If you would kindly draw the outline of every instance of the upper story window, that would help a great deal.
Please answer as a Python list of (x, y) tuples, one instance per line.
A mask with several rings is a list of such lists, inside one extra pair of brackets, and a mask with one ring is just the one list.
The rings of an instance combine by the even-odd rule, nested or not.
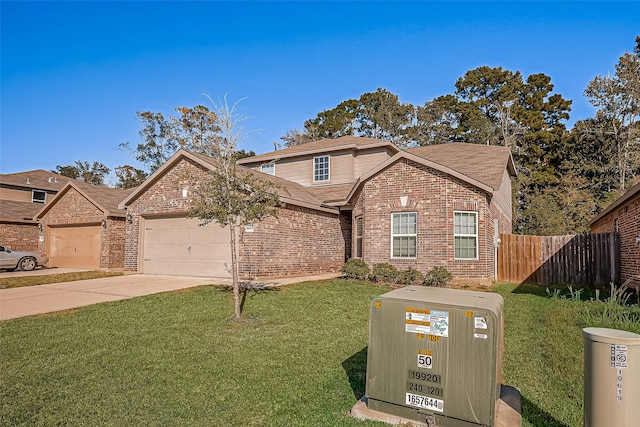
[(32, 190), (32, 203), (40, 203), (44, 204), (46, 201), (46, 192), (41, 190), (34, 190), (36, 189)]
[(454, 241), (455, 259), (478, 259), (478, 229), (477, 212), (456, 211), (454, 214)]
[(261, 172), (271, 175), (275, 175), (275, 162), (269, 162), (271, 163), (263, 164), (262, 164), (260, 168)]
[(314, 177), (313, 181), (316, 182), (329, 181), (330, 177), (330, 164), (329, 155), (314, 157)]
[(413, 212), (411, 213), (396, 213), (392, 214), (391, 247), (391, 258), (415, 258), (417, 255), (417, 213)]

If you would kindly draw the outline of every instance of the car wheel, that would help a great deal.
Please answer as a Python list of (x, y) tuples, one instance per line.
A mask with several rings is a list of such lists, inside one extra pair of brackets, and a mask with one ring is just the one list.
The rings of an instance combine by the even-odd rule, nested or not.
[(35, 259), (31, 258), (25, 258), (19, 261), (19, 269), (25, 271), (29, 271), (33, 270), (36, 266), (37, 265)]

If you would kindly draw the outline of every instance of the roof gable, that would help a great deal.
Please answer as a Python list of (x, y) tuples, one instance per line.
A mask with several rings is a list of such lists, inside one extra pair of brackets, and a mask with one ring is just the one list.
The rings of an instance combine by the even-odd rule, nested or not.
[(135, 189), (118, 189), (94, 185), (82, 182), (68, 182), (45, 207), (40, 210), (35, 218), (41, 218), (73, 188), (93, 204), (107, 216), (118, 217), (124, 217), (126, 212), (118, 207), (119, 203)]
[(453, 176), (478, 188), (490, 194), (494, 194), (500, 189), (505, 169), (509, 171), (510, 176), (515, 176), (516, 172), (510, 150), (506, 147), (487, 146), (483, 145), (463, 143), (450, 143), (409, 149), (398, 153), (360, 177), (347, 196), (347, 200), (351, 199), (361, 184), (384, 170), (401, 159), (407, 159)]

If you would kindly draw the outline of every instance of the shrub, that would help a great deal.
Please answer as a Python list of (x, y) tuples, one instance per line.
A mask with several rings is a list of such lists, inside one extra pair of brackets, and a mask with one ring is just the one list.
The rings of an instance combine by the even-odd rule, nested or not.
[(418, 271), (410, 267), (407, 270), (400, 272), (397, 281), (398, 283), (406, 285), (417, 284), (422, 284), (424, 280), (424, 276)]
[(372, 281), (379, 282), (383, 282), (394, 283), (397, 281), (399, 274), (398, 270), (392, 265), (387, 263), (380, 263), (378, 264), (374, 264), (371, 276), (370, 277)]
[(343, 265), (342, 272), (347, 278), (362, 280), (368, 279), (370, 273), (370, 269), (368, 265), (362, 260), (358, 259), (350, 259)]
[(441, 266), (437, 266), (429, 270), (424, 277), (424, 284), (428, 286), (437, 286), (442, 287), (446, 285), (453, 277), (451, 273), (445, 268)]

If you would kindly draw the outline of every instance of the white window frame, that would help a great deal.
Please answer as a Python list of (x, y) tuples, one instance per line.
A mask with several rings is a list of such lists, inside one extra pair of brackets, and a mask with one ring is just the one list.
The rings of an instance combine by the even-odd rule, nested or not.
[[(417, 218), (418, 217), (417, 212), (396, 212), (391, 214), (391, 227), (390, 231), (391, 235), (390, 244), (390, 255), (391, 259), (417, 259), (418, 237), (417, 233), (418, 229)], [(394, 242), (395, 238), (411, 238), (412, 236), (415, 240), (414, 255), (405, 255), (407, 256), (399, 255), (394, 255)], [(394, 233), (394, 218), (399, 217), (406, 216), (414, 216), (414, 233)]]
[[(46, 204), (46, 195), (47, 195), (46, 191), (34, 189), (32, 191), (32, 203), (35, 203)], [(36, 199), (35, 196), (36, 193), (41, 193), (44, 197), (41, 199)]]
[[(263, 164), (260, 167), (260, 171), (263, 173), (276, 176), (275, 175), (275, 162), (271, 162)], [(265, 171), (265, 169), (269, 170), (271, 171)]]
[[(330, 155), (324, 155), (322, 156), (317, 156), (313, 158), (313, 182), (326, 182), (330, 181)], [(327, 168), (323, 167), (325, 162)], [(322, 158), (322, 165), (319, 164)], [(326, 179), (323, 178), (326, 176)], [(324, 171), (326, 168), (326, 172)]]
[(355, 243), (356, 241), (355, 250), (355, 258), (363, 258), (364, 254), (363, 237), (363, 216), (358, 216), (355, 220), (356, 227), (355, 228)]
[[(474, 211), (454, 211), (454, 257), (455, 260), (479, 260), (479, 248), (478, 229), (479, 225), (478, 220), (478, 212)], [(464, 238), (473, 238), (475, 241), (475, 257), (460, 257), (456, 255), (457, 241), (457, 237)], [(456, 218), (458, 218), (458, 215), (470, 215), (474, 217), (474, 223), (475, 233), (463, 233), (456, 230)]]

